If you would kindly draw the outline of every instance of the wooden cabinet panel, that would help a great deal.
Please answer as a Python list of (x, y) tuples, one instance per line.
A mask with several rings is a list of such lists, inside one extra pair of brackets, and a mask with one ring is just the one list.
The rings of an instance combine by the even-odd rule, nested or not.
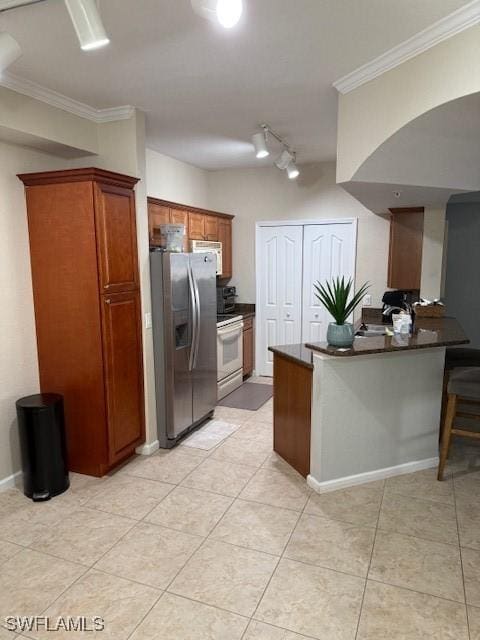
[(387, 285), (391, 288), (406, 290), (420, 290), (422, 261), (424, 214), (424, 208), (407, 208), (405, 209), (391, 209), (391, 216), (388, 279)]
[(150, 241), (150, 245), (161, 246), (161, 240), (160, 225), (170, 223), (170, 209), (168, 207), (151, 202), (148, 202), (149, 231)]
[(166, 223), (185, 224), (187, 230), (184, 246), (186, 252), (191, 251), (190, 240), (196, 240), (217, 241), (223, 244), (223, 268), (222, 279), (228, 279), (232, 277), (232, 216), (225, 214), (193, 207), (149, 197), (148, 202), (149, 223), (150, 245), (155, 246), (161, 246), (160, 225)]
[(243, 373), (244, 377), (252, 375), (254, 368), (254, 334), (253, 325), (248, 328), (243, 330)]
[(311, 415), (312, 374), (311, 370), (275, 354), (274, 359), (274, 450), (295, 469), (303, 476), (307, 477), (310, 471)]
[(188, 214), (186, 211), (172, 208), (170, 211), (170, 222), (173, 224), (183, 224), (185, 228), (185, 235), (183, 245), (185, 253), (189, 251), (188, 222)]
[(189, 220), (188, 233), (190, 240), (204, 240), (205, 236), (205, 215), (197, 213), (190, 212), (188, 216)]
[(85, 182), (26, 188), (30, 250), (40, 382), (42, 392), (55, 392), (63, 395), (65, 416), (69, 469), (80, 473), (101, 475), (101, 465), (107, 454), (107, 441), (104, 427), (106, 418), (102, 351), (101, 316), (98, 292), (98, 275), (92, 183)]
[(218, 241), (222, 243), (222, 278), (227, 279), (232, 277), (232, 221), (227, 219), (218, 219)]
[[(135, 449), (144, 439), (144, 410), (140, 303), (138, 289), (128, 289), (138, 284), (134, 195), (133, 189), (138, 179), (94, 168), (20, 175), (26, 189), (41, 392), (60, 392), (64, 397), (69, 470), (102, 477), (114, 466), (134, 453)], [(104, 285), (111, 286), (106, 295)]]
[(144, 433), (144, 412), (142, 352), (140, 296), (138, 291), (125, 293), (103, 296), (102, 312), (103, 337), (105, 357), (106, 392), (107, 396), (108, 418), (109, 460), (112, 465), (124, 457), (126, 451), (142, 441)]
[(212, 241), (218, 241), (218, 218), (214, 216), (208, 215), (205, 218), (205, 240)]
[(134, 193), (130, 190), (106, 184), (96, 183), (94, 188), (95, 198), (95, 211), (101, 284), (102, 292), (109, 293), (131, 290), (138, 288), (138, 269), (137, 246)]

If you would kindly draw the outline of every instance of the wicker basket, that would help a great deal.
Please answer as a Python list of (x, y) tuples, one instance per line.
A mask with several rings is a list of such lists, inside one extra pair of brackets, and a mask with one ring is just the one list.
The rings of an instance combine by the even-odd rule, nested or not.
[(423, 318), (443, 318), (445, 315), (445, 306), (440, 304), (432, 304), (423, 306), (419, 305), (414, 306), (416, 317)]

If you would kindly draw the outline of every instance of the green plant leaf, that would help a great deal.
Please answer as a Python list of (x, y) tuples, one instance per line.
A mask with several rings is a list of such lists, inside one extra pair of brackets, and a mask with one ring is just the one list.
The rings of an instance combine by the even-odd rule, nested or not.
[(314, 294), (338, 325), (345, 324), (346, 320), (362, 300), (366, 292), (370, 287), (369, 283), (364, 283), (356, 293), (351, 297), (354, 281), (350, 278), (346, 283), (344, 275), (323, 283), (318, 282), (314, 283)]

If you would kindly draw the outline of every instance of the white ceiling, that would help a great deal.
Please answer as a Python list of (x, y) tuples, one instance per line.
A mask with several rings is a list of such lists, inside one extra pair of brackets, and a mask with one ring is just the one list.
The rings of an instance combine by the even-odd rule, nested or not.
[(131, 104), (147, 112), (147, 146), (168, 155), (206, 169), (252, 166), (257, 164), (249, 138), (259, 123), (265, 121), (285, 137), (297, 151), (299, 163), (335, 159), (337, 96), (333, 82), (467, 3), (461, 0), (244, 0), (245, 14), (242, 24), (232, 31), (224, 31), (194, 14), (189, 0), (101, 0), (100, 8), (112, 45), (94, 52), (81, 52), (62, 0), (50, 1), (0, 14), (0, 30), (8, 30), (20, 43), (25, 54), (8, 71), (97, 108)]

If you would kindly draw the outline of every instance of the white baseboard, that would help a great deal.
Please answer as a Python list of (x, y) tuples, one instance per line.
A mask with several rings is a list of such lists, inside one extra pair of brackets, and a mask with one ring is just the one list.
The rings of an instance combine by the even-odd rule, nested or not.
[(159, 448), (159, 441), (157, 440), (151, 443), (146, 443), (141, 446), (136, 448), (136, 453), (139, 455), (143, 455), (147, 456), (151, 455), (156, 452)]
[(438, 457), (421, 460), (407, 463), (395, 466), (336, 479), (328, 481), (320, 482), (310, 474), (307, 478), (307, 484), (318, 493), (324, 493), (344, 488), (350, 487), (388, 478), (394, 476), (407, 474), (426, 469), (432, 468), (437, 466), (439, 461)]
[(0, 492), (1, 492), (14, 487), (22, 487), (22, 471), (19, 471), (5, 478), (0, 480)]

